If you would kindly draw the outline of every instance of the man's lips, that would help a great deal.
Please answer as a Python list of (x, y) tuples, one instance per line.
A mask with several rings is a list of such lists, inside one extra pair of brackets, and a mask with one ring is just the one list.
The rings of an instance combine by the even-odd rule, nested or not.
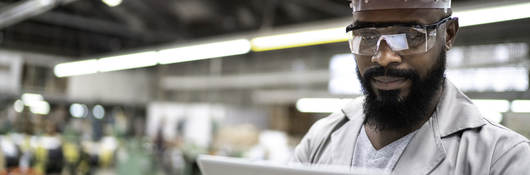
[(380, 89), (383, 90), (393, 90), (401, 88), (407, 85), (410, 81), (406, 78), (402, 77), (382, 76), (377, 76), (372, 79), (372, 81), (374, 88)]

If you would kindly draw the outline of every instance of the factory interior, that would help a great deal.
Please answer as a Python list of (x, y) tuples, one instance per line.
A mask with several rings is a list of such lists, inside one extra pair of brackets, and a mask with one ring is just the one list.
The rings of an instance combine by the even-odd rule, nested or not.
[[(352, 11), (345, 0), (49, 0), (0, 0), (0, 166), (0, 174), (105, 175), (171, 175), (201, 175), (196, 159), (199, 154), (216, 155), (284, 163), (292, 159), (293, 150), (314, 122), (338, 110), (350, 100), (363, 95), (356, 71), (356, 63), (348, 44), (345, 29), (352, 21)], [(460, 28), (453, 49), (447, 52), (447, 66), (446, 77), (469, 97), (487, 120), (502, 125), (530, 138), (530, 93), (529, 86), (530, 2), (526, 0), (452, 0), (453, 16), (458, 17)]]

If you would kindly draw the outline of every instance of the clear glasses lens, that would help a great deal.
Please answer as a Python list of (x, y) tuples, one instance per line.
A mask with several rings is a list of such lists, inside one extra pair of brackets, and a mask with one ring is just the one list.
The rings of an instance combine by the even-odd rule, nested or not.
[(375, 55), (381, 46), (383, 42), (395, 52), (401, 55), (408, 55), (424, 53), (433, 47), (436, 40), (436, 29), (428, 30), (425, 28), (421, 28), (398, 26), (391, 26), (393, 27), (377, 28), (363, 28), (348, 32), (350, 48), (353, 53), (359, 55), (367, 55), (365, 56)]

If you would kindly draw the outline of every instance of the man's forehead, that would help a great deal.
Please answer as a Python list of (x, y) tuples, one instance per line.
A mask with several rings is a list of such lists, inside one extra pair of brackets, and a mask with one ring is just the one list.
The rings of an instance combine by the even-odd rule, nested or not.
[(436, 22), (441, 19), (445, 17), (450, 15), (450, 10), (436, 9), (389, 9), (385, 10), (375, 10), (356, 12), (353, 13), (353, 23), (405, 23), (426, 24), (430, 24)]

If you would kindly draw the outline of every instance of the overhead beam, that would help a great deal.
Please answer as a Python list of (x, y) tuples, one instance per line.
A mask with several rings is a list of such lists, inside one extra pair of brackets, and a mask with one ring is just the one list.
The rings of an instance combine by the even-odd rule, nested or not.
[(136, 38), (140, 37), (146, 40), (151, 41), (156, 41), (164, 39), (166, 40), (169, 38), (175, 38), (176, 36), (172, 34), (164, 34), (156, 32), (140, 30), (128, 27), (127, 25), (106, 21), (98, 19), (76, 16), (62, 13), (51, 12), (44, 14), (37, 17), (34, 19), (36, 20), (52, 24), (74, 28), (82, 30), (90, 31), (98, 33), (106, 34), (128, 38)]
[(44, 13), (52, 9), (58, 5), (69, 3), (77, 0), (27, 0), (9, 5), (8, 5), (0, 9), (0, 29), (4, 28), (22, 21)]
[(352, 11), (345, 5), (340, 5), (336, 3), (332, 2), (328, 0), (292, 0), (289, 2), (293, 2), (303, 6), (309, 7), (309, 8), (329, 14), (336, 16), (340, 16), (340, 17), (350, 14), (348, 13)]
[(142, 16), (146, 20), (153, 24), (149, 27), (156, 29), (157, 33), (179, 33), (178, 37), (182, 39), (191, 37), (189, 31), (185, 30), (185, 27), (178, 22), (170, 23), (165, 22), (168, 21), (175, 21), (175, 19), (162, 14), (160, 11), (154, 10), (145, 1), (139, 0), (131, 0), (129, 1), (125, 1), (123, 5), (127, 7), (129, 11), (133, 11), (137, 15)]
[(1, 7), (0, 10), (0, 29), (12, 25), (30, 18), (34, 18), (35, 20), (52, 24), (84, 30), (127, 38), (137, 38), (140, 36), (143, 40), (154, 41), (166, 40), (177, 37), (174, 34), (151, 31), (141, 30), (137, 28), (132, 28), (125, 25), (98, 19), (84, 17), (54, 12), (48, 12), (58, 5), (70, 3), (78, 0), (27, 0), (25, 1), (13, 4), (0, 3)]

